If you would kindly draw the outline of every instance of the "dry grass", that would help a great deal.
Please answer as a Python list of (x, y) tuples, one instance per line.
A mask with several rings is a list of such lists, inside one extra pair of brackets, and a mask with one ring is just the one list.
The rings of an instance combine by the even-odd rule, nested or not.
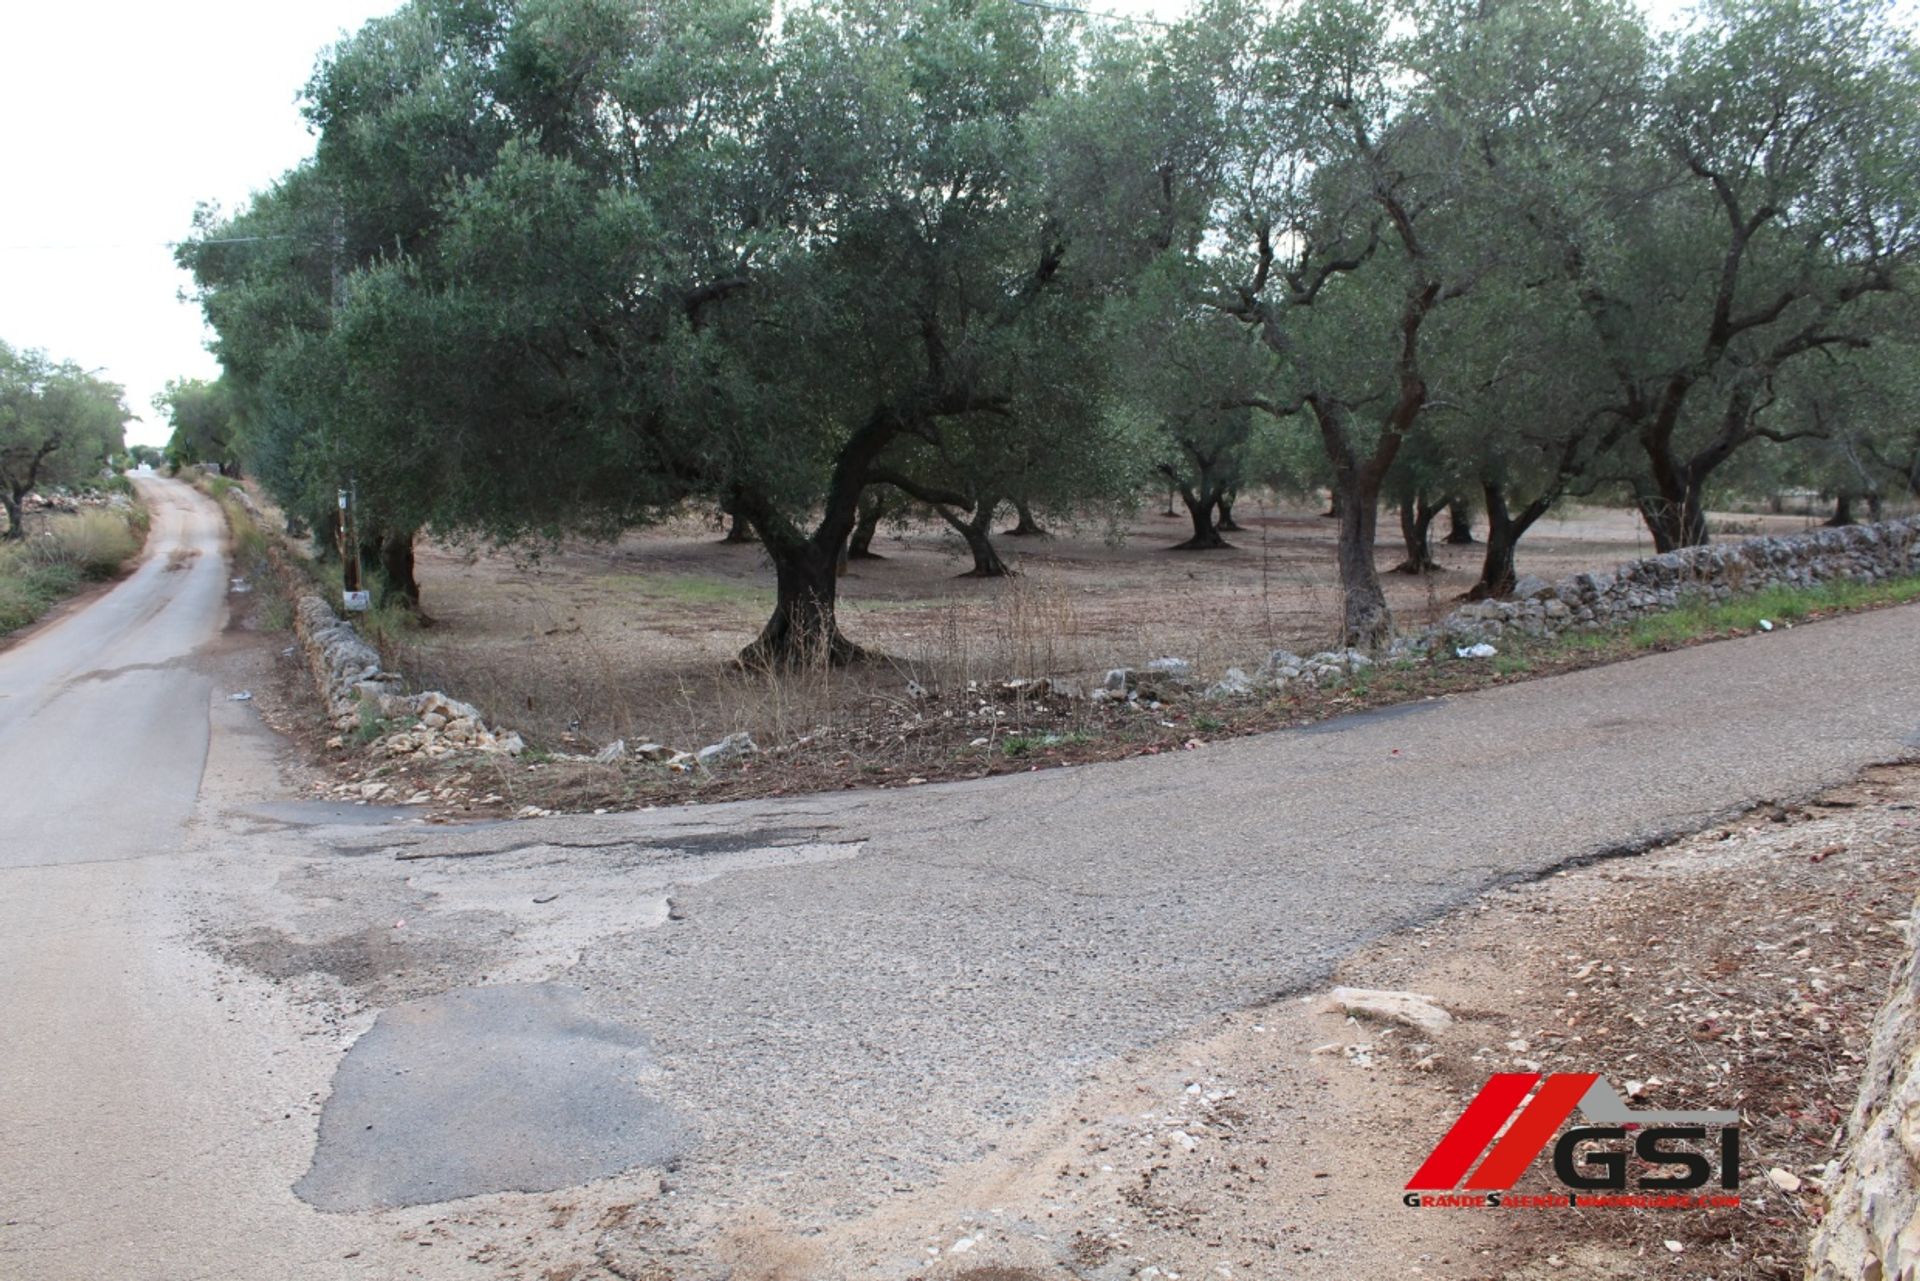
[(30, 520), (25, 540), (0, 543), (0, 637), (35, 622), (56, 604), (88, 583), (112, 578), (141, 550), (146, 524), (145, 510), (135, 507), (130, 509), (90, 508), (74, 513), (52, 513)]

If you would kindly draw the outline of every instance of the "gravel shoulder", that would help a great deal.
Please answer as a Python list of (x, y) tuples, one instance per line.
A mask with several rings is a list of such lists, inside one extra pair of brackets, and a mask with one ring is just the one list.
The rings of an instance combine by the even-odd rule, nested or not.
[[(743, 1278), (923, 1278), (927, 1281), (1397, 1275), (1468, 1279), (1578, 1277), (1797, 1278), (1806, 1241), (1820, 1213), (1822, 1181), (1856, 1091), (1869, 1027), (1902, 949), (1904, 916), (1920, 883), (1920, 765), (1883, 766), (1804, 805), (1771, 805), (1643, 856), (1603, 861), (1486, 895), (1443, 919), (1381, 939), (1338, 966), (1335, 984), (1423, 992), (1456, 1017), (1439, 1035), (1343, 1015), (1320, 990), (1222, 1016), (1196, 1033), (1127, 1057), (1041, 1117), (999, 1135), (996, 1150), (921, 1193), (816, 1235), (760, 1218), (732, 1226), (724, 1248)], [(1408, 1210), (1399, 1202), (1405, 1179), (1492, 1071), (1599, 1071), (1649, 1108), (1737, 1107), (1743, 1115), (1744, 1173), (1739, 1208), (1681, 1212)], [(1553, 1192), (1558, 1186), (1536, 1168), (1516, 1191)]]

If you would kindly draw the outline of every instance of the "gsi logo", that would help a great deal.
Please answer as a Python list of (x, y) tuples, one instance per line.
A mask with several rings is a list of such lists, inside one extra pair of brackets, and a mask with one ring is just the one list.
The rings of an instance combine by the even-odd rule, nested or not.
[[(1635, 1186), (1647, 1190), (1682, 1191), (1704, 1187), (1715, 1175), (1709, 1156), (1684, 1145), (1705, 1143), (1710, 1127), (1719, 1127), (1719, 1185), (1734, 1190), (1740, 1178), (1739, 1114), (1734, 1111), (1632, 1111), (1599, 1074), (1555, 1073), (1544, 1078), (1532, 1073), (1503, 1073), (1492, 1076), (1406, 1185), (1408, 1190), (1451, 1190), (1462, 1186), (1477, 1193), (1509, 1190), (1577, 1106), (1587, 1125), (1568, 1129), (1553, 1146), (1553, 1171), (1564, 1185), (1580, 1191), (1620, 1191), (1628, 1187), (1628, 1156), (1624, 1150), (1600, 1150), (1579, 1156), (1580, 1143), (1623, 1139), (1634, 1130), (1633, 1152), (1644, 1162), (1673, 1172), (1640, 1176)], [(1520, 1105), (1537, 1083), (1540, 1087), (1523, 1109)], [(1486, 1157), (1467, 1175), (1483, 1151)]]

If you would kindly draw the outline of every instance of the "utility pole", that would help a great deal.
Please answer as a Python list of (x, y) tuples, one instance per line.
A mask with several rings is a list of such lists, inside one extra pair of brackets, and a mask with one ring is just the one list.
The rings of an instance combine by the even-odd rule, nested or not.
[(370, 592), (364, 589), (361, 575), (360, 554), (353, 503), (353, 491), (351, 484), (338, 490), (338, 515), (336, 525), (343, 580), (343, 605), (347, 612), (364, 612), (370, 608)]
[[(370, 594), (363, 586), (360, 559), (360, 548), (355, 519), (353, 481), (337, 490), (338, 513), (335, 524), (343, 579), (343, 605), (346, 613), (366, 612), (370, 607)], [(342, 211), (336, 206), (332, 220), (330, 254), (330, 313), (337, 313), (343, 304), (345, 235)]]

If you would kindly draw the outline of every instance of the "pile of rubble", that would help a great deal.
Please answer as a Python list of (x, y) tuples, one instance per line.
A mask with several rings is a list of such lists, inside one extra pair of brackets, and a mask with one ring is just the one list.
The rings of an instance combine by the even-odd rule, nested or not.
[(133, 500), (124, 493), (100, 490), (77, 491), (55, 490), (48, 493), (30, 492), (21, 500), (24, 513), (39, 513), (48, 512), (72, 514), (85, 510), (105, 508), (125, 511), (133, 506)]
[(1238, 667), (1229, 667), (1218, 680), (1201, 688), (1190, 661), (1172, 656), (1153, 660), (1144, 669), (1116, 668), (1107, 672), (1101, 685), (1088, 696), (1093, 703), (1145, 703), (1153, 707), (1198, 691), (1205, 700), (1227, 699), (1281, 689), (1296, 682), (1311, 686), (1342, 682), (1373, 665), (1373, 660), (1357, 649), (1323, 651), (1304, 657), (1284, 649), (1274, 649), (1252, 675)]
[(687, 773), (697, 770), (711, 770), (716, 767), (736, 762), (761, 750), (748, 733), (738, 732), (696, 751), (676, 750), (654, 742), (648, 742), (629, 747), (624, 739), (615, 740), (590, 755), (559, 754), (555, 759), (592, 762), (600, 764), (616, 764), (629, 759), (659, 764), (675, 773)]

